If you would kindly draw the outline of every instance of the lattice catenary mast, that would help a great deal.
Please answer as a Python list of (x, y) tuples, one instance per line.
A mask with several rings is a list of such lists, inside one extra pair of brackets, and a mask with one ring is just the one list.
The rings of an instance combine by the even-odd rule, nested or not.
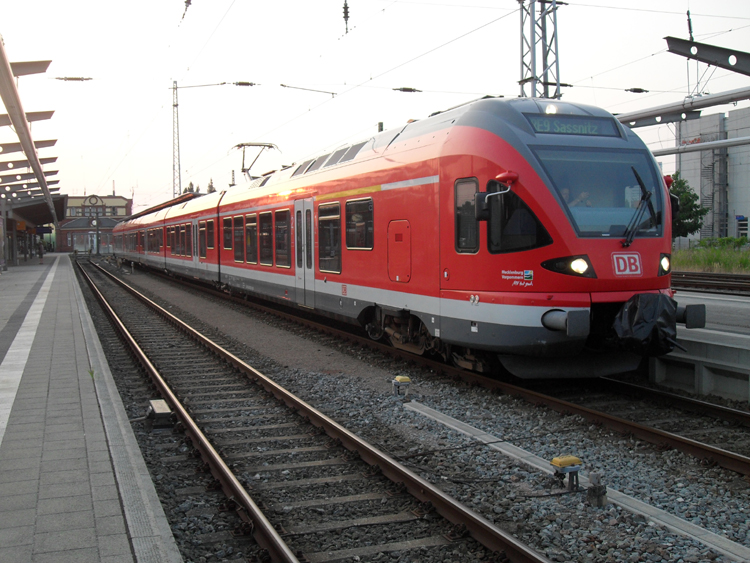
[[(558, 7), (566, 3), (555, 0), (518, 0), (520, 6), (521, 22), (521, 68), (520, 97), (538, 97), (559, 99), (561, 95), (559, 74), (558, 45), (556, 23), (556, 15)], [(539, 6), (538, 15), (536, 9), (537, 4)], [(539, 56), (541, 56), (541, 64), (539, 64)]]
[(178, 90), (177, 83), (175, 80), (173, 83), (173, 198), (179, 197), (182, 191), (181, 186), (180, 154), (179, 141), (179, 129), (178, 106)]

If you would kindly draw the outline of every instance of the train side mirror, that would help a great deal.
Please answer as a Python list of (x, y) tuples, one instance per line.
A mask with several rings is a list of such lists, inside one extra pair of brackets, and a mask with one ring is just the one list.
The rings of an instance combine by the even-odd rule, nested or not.
[(477, 192), (475, 195), (475, 204), (474, 208), (475, 214), (475, 219), (478, 221), (489, 221), (490, 215), (489, 206), (487, 200), (487, 196), (491, 194), (484, 192)]
[(490, 198), (504, 194), (510, 191), (512, 183), (518, 180), (518, 174), (511, 171), (507, 171), (496, 176), (495, 180), (489, 183), (487, 192), (477, 192), (475, 195), (475, 219), (479, 221), (489, 221), (491, 217), (490, 204)]

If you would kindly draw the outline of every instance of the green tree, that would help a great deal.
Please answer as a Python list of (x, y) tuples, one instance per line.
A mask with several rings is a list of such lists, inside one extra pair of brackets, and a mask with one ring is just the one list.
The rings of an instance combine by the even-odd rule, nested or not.
[(680, 210), (676, 217), (673, 217), (673, 230), (672, 234), (673, 238), (678, 237), (685, 237), (696, 232), (701, 228), (704, 216), (709, 213), (710, 209), (701, 207), (699, 201), (699, 197), (690, 187), (686, 179), (681, 178), (679, 172), (676, 172), (672, 175), (673, 181), (670, 191), (679, 198), (680, 206)]
[(215, 193), (216, 191), (215, 187), (214, 187), (212, 179), (210, 179), (207, 189), (207, 193)]

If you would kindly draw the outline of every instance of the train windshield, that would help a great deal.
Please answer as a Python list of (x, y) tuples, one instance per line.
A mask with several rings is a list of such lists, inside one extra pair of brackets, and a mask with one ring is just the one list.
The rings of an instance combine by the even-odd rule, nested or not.
[[(637, 237), (657, 237), (662, 235), (662, 201), (659, 177), (649, 155), (644, 151), (629, 151), (588, 148), (536, 147), (532, 149), (550, 178), (557, 193), (579, 235), (585, 237), (614, 237), (625, 236), (629, 224), (637, 216), (642, 199), (648, 199), (653, 212), (644, 213), (644, 220), (635, 226)], [(641, 177), (645, 191), (652, 192), (649, 198), (644, 197), (644, 190), (639, 184), (637, 176)]]

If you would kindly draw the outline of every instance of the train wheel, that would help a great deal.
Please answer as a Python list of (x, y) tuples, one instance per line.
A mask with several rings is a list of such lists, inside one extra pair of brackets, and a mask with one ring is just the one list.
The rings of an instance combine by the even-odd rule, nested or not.
[(369, 323), (365, 326), (367, 333), (370, 338), (376, 341), (380, 340), (384, 336), (384, 331), (382, 327), (374, 323)]

